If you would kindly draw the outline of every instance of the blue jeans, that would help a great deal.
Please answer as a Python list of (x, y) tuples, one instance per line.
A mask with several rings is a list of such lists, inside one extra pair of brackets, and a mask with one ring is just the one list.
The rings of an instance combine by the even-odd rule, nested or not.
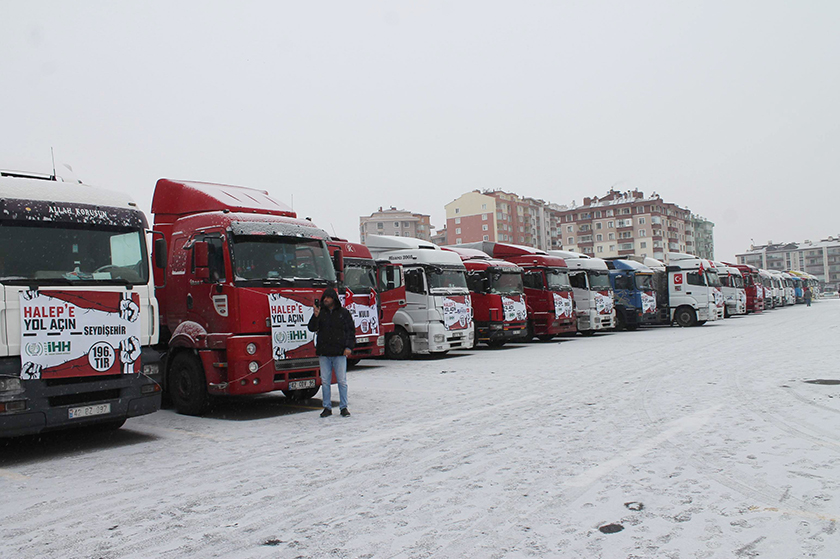
[(324, 409), (332, 409), (331, 394), (331, 386), (333, 371), (336, 377), (339, 391), (340, 401), (340, 409), (347, 409), (347, 382), (346, 378), (347, 362), (346, 356), (319, 356), (322, 387), (322, 397)]

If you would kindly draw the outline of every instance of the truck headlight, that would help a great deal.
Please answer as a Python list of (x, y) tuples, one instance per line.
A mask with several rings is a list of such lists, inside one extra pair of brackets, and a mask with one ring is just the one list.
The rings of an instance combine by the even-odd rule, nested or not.
[(445, 335), (441, 334), (435, 334), (434, 337), (434, 342), (437, 343), (443, 343), (445, 340)]
[(385, 345), (385, 336), (379, 336), (377, 339), (377, 346), (382, 347), (386, 346)]
[(246, 353), (249, 355), (253, 355), (257, 352), (257, 348), (256, 344), (252, 342), (247, 344), (245, 350), (246, 348)]
[(468, 334), (468, 338), (470, 339), (474, 339), (475, 335), (475, 334), (474, 330), (470, 330)]
[(146, 364), (142, 366), (142, 373), (147, 376), (154, 376), (160, 374), (160, 363), (153, 363), (151, 364)]
[(253, 361), (249, 363), (248, 368), (251, 373), (256, 373), (259, 369), (259, 363), (255, 361)]
[(0, 378), (0, 392), (13, 392), (21, 390), (21, 379), (13, 377), (7, 378)]

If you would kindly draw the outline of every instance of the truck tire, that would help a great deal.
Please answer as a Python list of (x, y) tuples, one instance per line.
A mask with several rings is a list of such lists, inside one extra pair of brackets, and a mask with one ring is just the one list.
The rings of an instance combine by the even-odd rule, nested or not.
[(579, 330), (579, 332), (582, 336), (587, 337), (589, 337), (594, 336), (595, 332), (594, 330)]
[(126, 418), (121, 418), (95, 423), (89, 427), (90, 429), (97, 432), (109, 432), (118, 430), (126, 423)]
[(547, 335), (542, 335), (538, 337), (539, 340), (543, 342), (549, 342), (553, 340), (555, 336), (550, 334), (545, 334)]
[(401, 327), (397, 326), (394, 332), (390, 334), (386, 340), (386, 356), (390, 359), (403, 360), (408, 359), (411, 355), (411, 343), (407, 332)]
[(347, 361), (347, 368), (349, 369), (355, 367), (361, 360), (362, 359), (354, 358), (348, 358)]
[(321, 387), (317, 386), (315, 387), (297, 390), (282, 390), (283, 393), (286, 398), (292, 401), (299, 402), (307, 400), (313, 397), (317, 394)]
[(198, 358), (190, 352), (182, 352), (175, 356), (169, 369), (166, 386), (169, 397), (177, 412), (186, 415), (200, 415), (207, 411), (209, 404), (209, 397), (207, 391), (206, 380), (202, 365)]
[(695, 310), (689, 307), (682, 307), (676, 312), (675, 317), (675, 322), (681, 327), (691, 327), (697, 325), (697, 320)]
[(489, 347), (493, 349), (497, 349), (500, 348), (504, 346), (506, 342), (505, 340), (490, 340), (486, 342)]

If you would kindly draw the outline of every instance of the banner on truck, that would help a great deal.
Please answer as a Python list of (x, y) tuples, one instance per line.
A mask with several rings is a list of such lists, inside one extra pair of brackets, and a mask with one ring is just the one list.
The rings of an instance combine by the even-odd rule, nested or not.
[(519, 322), (527, 320), (527, 309), (523, 295), (516, 295), (514, 296), (501, 296), (505, 323), (506, 322)]
[(21, 379), (40, 379), (138, 373), (140, 369), (141, 335), (139, 294), (131, 292), (74, 291), (70, 292), (30, 290), (20, 292), (21, 350)]
[(444, 325), (447, 330), (458, 330), (470, 328), (472, 326), (471, 305), (469, 296), (448, 296), (443, 299), (443, 309)]
[(348, 289), (345, 294), (339, 296), (342, 306), (346, 307), (353, 318), (356, 329), (356, 334), (366, 336), (379, 336), (380, 330), (376, 293), (372, 289), (369, 295), (359, 294), (355, 294)]
[(573, 317), (573, 302), (571, 297), (564, 297), (557, 293), (553, 293), (555, 313), (556, 318), (560, 318), (564, 317), (571, 318)]
[(269, 293), (268, 297), (272, 339), (273, 360), (286, 360), (288, 352), (314, 342), (315, 333), (308, 331), (308, 323), (314, 313), (313, 307), (286, 297), (278, 293)]

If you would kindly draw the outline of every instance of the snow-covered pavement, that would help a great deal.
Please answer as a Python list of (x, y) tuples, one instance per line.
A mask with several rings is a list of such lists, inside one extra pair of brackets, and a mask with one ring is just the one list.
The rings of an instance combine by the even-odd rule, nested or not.
[(366, 362), (350, 373), (350, 417), (318, 418), (318, 399), (302, 406), (287, 405), (282, 395), (225, 402), (205, 418), (184, 417), (167, 410), (129, 421), (120, 432), (107, 435), (66, 433), (0, 444), (0, 485), (2, 492), (0, 558), (135, 557), (585, 557), (589, 558), (840, 557), (840, 385), (804, 382), (810, 380), (839, 381), (840, 301), (828, 300), (687, 329), (663, 328), (469, 352), (440, 359)]

